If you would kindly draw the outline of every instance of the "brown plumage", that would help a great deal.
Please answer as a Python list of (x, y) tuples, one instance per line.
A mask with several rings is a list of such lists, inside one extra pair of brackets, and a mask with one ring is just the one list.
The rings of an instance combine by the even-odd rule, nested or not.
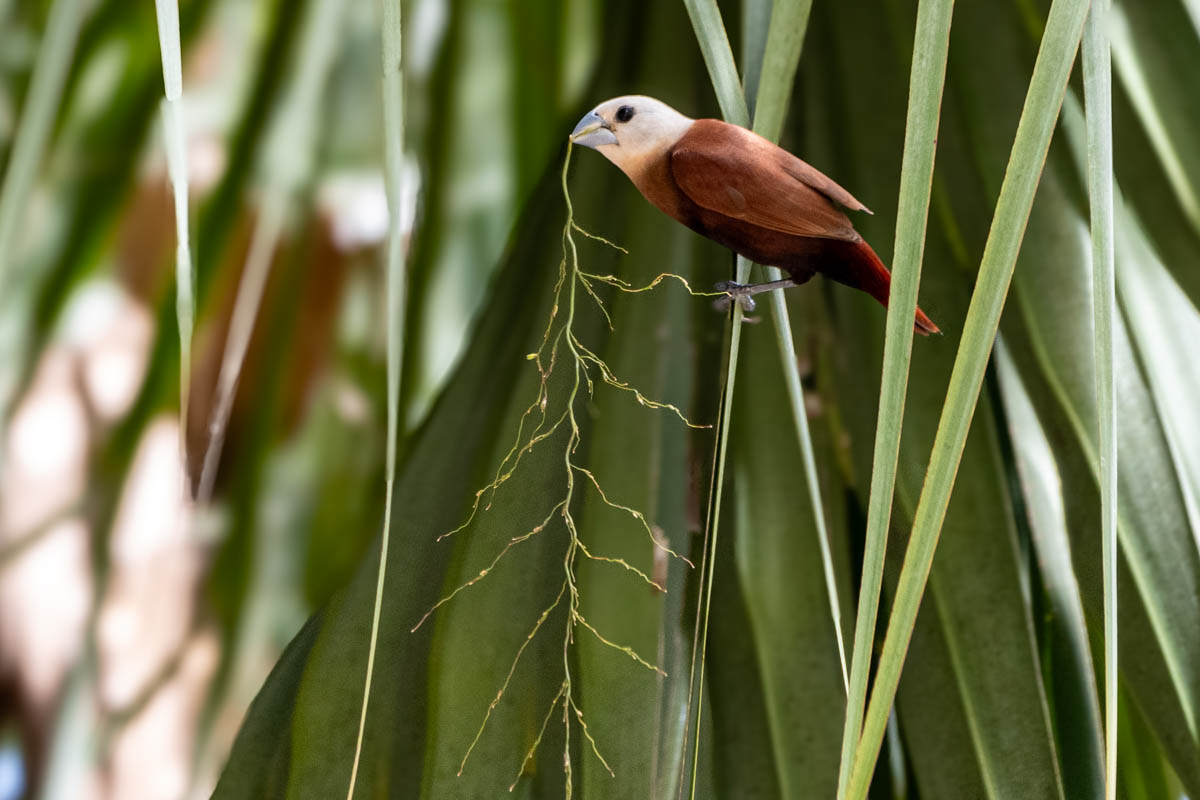
[[(751, 131), (713, 119), (691, 120), (651, 97), (629, 96), (607, 101), (585, 116), (572, 135), (573, 141), (598, 150), (621, 169), (651, 203), (687, 227), (758, 263), (781, 268), (796, 285), (805, 282), (818, 272), (838, 282), (865, 291), (884, 305), (888, 305), (890, 274), (872, 248), (859, 235), (842, 209), (871, 212), (848, 192), (809, 164)], [(938, 333), (940, 329), (918, 308), (914, 328), (922, 334)], [(742, 294), (754, 294), (753, 288), (742, 287)]]

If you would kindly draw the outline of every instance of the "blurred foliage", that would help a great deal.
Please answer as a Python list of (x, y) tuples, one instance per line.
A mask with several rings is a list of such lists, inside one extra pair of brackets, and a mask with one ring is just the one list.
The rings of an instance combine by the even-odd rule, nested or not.
[[(0, 271), (0, 754), (19, 752), (29, 797), (342, 797), (348, 785), (361, 704), (384, 503), (386, 319), (378, 8), (372, 0), (336, 3), (335, 24), (314, 30), (323, 1), (184, 0), (180, 5), (198, 305), (185, 466), (168, 473), (182, 499), (198, 477), (230, 317), (252, 237), (285, 170), (295, 170), (210, 504), (171, 500), (157, 518), (137, 500), (155, 489), (139, 467), (162, 424), (178, 439), (178, 347), (173, 288), (173, 216), (158, 115), (164, 85), (152, 3), (81, 2), (61, 99)], [(690, 782), (689, 679), (715, 438), (600, 382), (584, 408), (577, 457), (615, 501), (642, 510), (658, 536), (697, 565), (660, 557), (636, 521), (582, 490), (572, 510), (588, 549), (638, 568), (667, 587), (662, 594), (619, 565), (589, 560), (577, 569), (581, 614), (603, 634), (663, 668), (662, 678), (580, 630), (565, 659), (561, 610), (531, 640), (460, 777), (458, 768), (522, 644), (562, 582), (566, 531), (552, 524), (411, 632), (437, 600), (478, 575), (512, 538), (536, 526), (563, 491), (561, 435), (531, 450), (484, 514), (448, 540), (509, 449), (539, 379), (535, 365), (562, 256), (564, 134), (598, 101), (623, 93), (651, 94), (698, 118), (719, 113), (683, 4), (603, 0), (408, 0), (402, 5), (410, 224), (400, 454), (380, 640), (356, 797), (495, 797), (514, 781), (521, 797), (563, 797), (563, 748), (571, 755), (574, 791), (585, 797), (675, 797)], [(1092, 797), (1104, 780), (1097, 679), (1103, 672), (1099, 478), (1082, 86), (1069, 89), (1001, 323), (1004, 359), (989, 367), (870, 796), (879, 798)], [(1189, 0), (1120, 0), (1112, 15), (1117, 233), (1121, 716), (1119, 794), (1128, 799), (1200, 797), (1200, 368), (1187, 346), (1200, 330), (1200, 18)], [(844, 716), (842, 680), (808, 493), (768, 314), (744, 329), (713, 596), (696, 797), (833, 797)], [(915, 342), (881, 615), (885, 619), (1049, 0), (958, 3), (953, 24), (920, 301), (947, 335)], [(876, 214), (854, 222), (887, 263), (895, 220), (916, 4), (910, 0), (816, 0), (781, 142), (858, 195)], [(883, 348), (884, 314), (870, 297), (818, 280), (788, 294), (845, 624), (854, 619)], [(579, 335), (621, 378), (705, 424), (719, 417), (727, 319), (669, 281), (641, 295), (599, 288), (614, 325), (585, 304)], [(628, 256), (577, 235), (581, 266), (640, 285), (669, 270), (702, 288), (731, 275), (730, 255), (655, 212), (604, 158), (576, 151), (568, 178), (578, 223), (628, 249)], [(0, 174), (7, 174), (54, 4), (0, 1)], [(771, 0), (720, 4), (753, 98), (771, 18)], [(129, 527), (144, 513), (161, 583), (127, 609)], [(63, 390), (84, 411), (79, 442), (62, 422), (27, 433), (58, 362), (71, 364)], [(336, 43), (310, 120), (282, 116), (320, 36)], [(170, 782), (148, 790), (124, 764), (155, 732), (174, 747)], [(568, 665), (587, 730), (615, 776), (594, 755), (578, 721), (553, 714), (533, 758), (522, 765), (562, 679)], [(151, 616), (158, 605), (174, 613), (157, 648), (113, 638), (117, 613)], [(79, 452), (42, 484), (26, 482), (29, 452)], [(40, 553), (72, 534), (85, 557), (31, 574)], [(144, 327), (118, 351), (136, 367), (121, 373), (105, 346), (119, 322)], [(82, 595), (79, 624), (64, 623), (53, 596)], [(50, 641), (66, 655), (54, 667), (34, 658)], [(42, 501), (25, 487), (60, 486), (61, 502)]]

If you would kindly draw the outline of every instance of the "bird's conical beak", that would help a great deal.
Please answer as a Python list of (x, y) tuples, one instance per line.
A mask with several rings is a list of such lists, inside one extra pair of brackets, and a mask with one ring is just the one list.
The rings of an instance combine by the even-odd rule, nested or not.
[(605, 120), (593, 111), (584, 116), (580, 121), (570, 136), (571, 141), (575, 144), (593, 148), (605, 145), (617, 144), (618, 140), (611, 127)]

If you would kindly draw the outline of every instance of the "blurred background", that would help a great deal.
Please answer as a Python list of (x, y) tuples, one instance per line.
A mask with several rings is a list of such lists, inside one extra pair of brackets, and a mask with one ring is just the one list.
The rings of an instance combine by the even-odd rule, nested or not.
[[(197, 316), (184, 404), (174, 282), (176, 222), (163, 130), (163, 71), (153, 3), (113, 0), (0, 0), (0, 771), (0, 798), (336, 797), (344, 794), (357, 728), (383, 512), (386, 429), (385, 186), (379, 14), (375, 0), (180, 0), (184, 124)], [(404, 0), (405, 160), (399, 214), (407, 261), (398, 488), (378, 665), (358, 797), (493, 797), (522, 775), (516, 795), (563, 797), (562, 721), (552, 721), (538, 756), (522, 764), (562, 673), (562, 631), (536, 641), (461, 779), (457, 767), (524, 638), (562, 577), (561, 530), (548, 532), (413, 635), (408, 631), (437, 599), (479, 572), (558, 488), (548, 452), (503, 490), (491, 517), (444, 544), (509, 447), (538, 382), (525, 356), (538, 348), (561, 255), (564, 139), (582, 113), (613, 94), (652, 93), (694, 117), (719, 114), (683, 4), (618, 0)], [(871, 796), (920, 798), (1093, 796), (1099, 763), (1100, 555), (1081, 85), (1076, 74), (1059, 123)], [(1189, 347), (1200, 334), (1200, 12), (1194, 0), (1116, 2), (1113, 18), (1122, 441), (1122, 797), (1200, 796), (1200, 364)], [(728, 526), (719, 545), (699, 795), (727, 797), (831, 797), (841, 737), (841, 679), (813, 523), (789, 416), (767, 314), (747, 331), (735, 418)], [(1049, 0), (1005, 0), (956, 10), (921, 302), (947, 335), (916, 344), (893, 528), (894, 580)], [(589, 640), (571, 655), (589, 727), (618, 776), (611, 779), (574, 737), (576, 790), (589, 797), (675, 796), (698, 575), (679, 562), (659, 563), (643, 534), (591, 497), (579, 500), (582, 536), (664, 580), (664, 595), (604, 564), (584, 563), (580, 578), (587, 617), (667, 670), (661, 679)], [(912, 0), (815, 0), (783, 143), (860, 197), (876, 214), (854, 222), (889, 262), (916, 5)], [(820, 280), (789, 293), (849, 649), (863, 532), (885, 315), (870, 299)], [(617, 498), (645, 511), (658, 534), (698, 562), (712, 459), (711, 431), (691, 431), (599, 386), (589, 404), (582, 459)], [(608, 293), (615, 331), (587, 311), (586, 336), (620, 376), (708, 423), (720, 398), (725, 317), (671, 285), (640, 296)], [(571, 188), (580, 224), (629, 248), (629, 257), (583, 242), (584, 268), (640, 283), (671, 269), (703, 288), (729, 276), (729, 255), (666, 220), (594, 152), (575, 152)], [(720, 3), (751, 99), (771, 18), (771, 0)]]
[[(66, 71), (43, 157), (0, 256), (2, 460), (0, 464), (0, 797), (207, 797), (247, 706), (289, 638), (347, 577), (378, 530), (382, 502), (384, 333), (380, 247), (389, 225), (382, 173), (379, 32), (375, 3), (181, 2), (187, 152), (198, 306), (185, 465), (180, 459), (178, 336), (174, 313), (175, 226), (162, 126), (163, 77), (153, 3), (20, 1), (0, 7), (0, 161), (11, 175), (15, 129), (36, 100), (30, 88), (38, 59), (58, 59)], [(503, 3), (457, 8), (450, 38), (451, 3), (411, 3), (406, 64), (410, 88), (409, 225), (423, 165), (438, 172), (436, 195), (425, 196), (423, 217), (456, 234), (424, 243), (426, 265), (412, 295), (437, 312), (412, 316), (411, 355), (404, 419), (418, 422), (451, 368), (531, 178), (561, 136), (547, 127), (525, 161), (514, 159), (514, 35)], [(264, 235), (264, 208), (283, 220), (265, 242), (269, 271), (232, 410), (211, 508), (193, 506), (236, 297), (254, 237)], [(588, 54), (571, 58), (571, 76), (545, 80), (552, 109), (577, 97)], [(584, 42), (594, 5), (580, 3), (570, 30)], [(56, 13), (73, 29), (56, 40), (49, 25)], [(490, 129), (495, 134), (473, 142), (468, 131)]]

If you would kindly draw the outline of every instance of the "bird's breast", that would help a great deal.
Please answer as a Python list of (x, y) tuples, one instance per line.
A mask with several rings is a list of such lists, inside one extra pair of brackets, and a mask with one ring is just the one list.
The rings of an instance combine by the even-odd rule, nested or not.
[(665, 154), (645, 165), (635, 174), (628, 175), (633, 183), (648, 201), (675, 220), (695, 230), (700, 208), (679, 188), (671, 174), (669, 159), (669, 155)]

